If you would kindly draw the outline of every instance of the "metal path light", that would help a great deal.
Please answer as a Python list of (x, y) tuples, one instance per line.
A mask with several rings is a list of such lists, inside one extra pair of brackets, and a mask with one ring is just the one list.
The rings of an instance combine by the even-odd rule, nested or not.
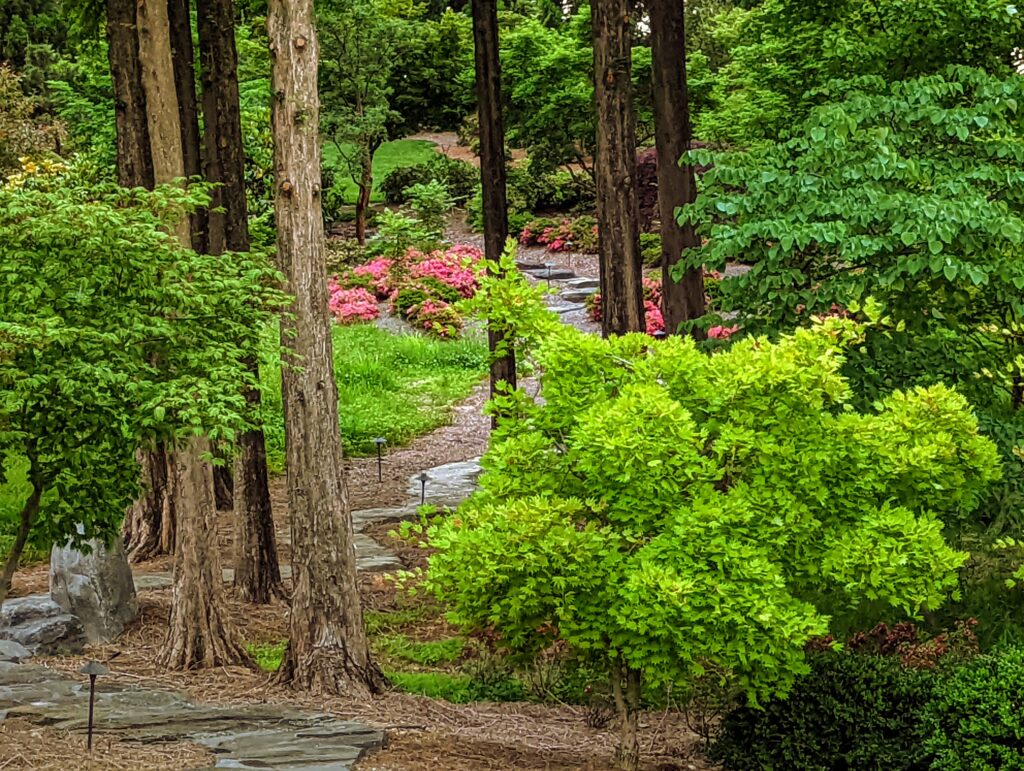
[(385, 437), (377, 437), (373, 440), (376, 445), (378, 473), (378, 482), (382, 484), (382, 448), (386, 441)]
[(430, 479), (429, 475), (425, 472), (422, 473), (416, 477), (421, 484), (421, 505), (425, 505), (425, 490), (426, 484)]
[(88, 675), (90, 679), (89, 710), (88, 714), (87, 737), (87, 749), (91, 752), (93, 744), (94, 714), (94, 706), (96, 677), (109, 674), (109, 669), (101, 663), (96, 661), (90, 661), (80, 668), (79, 672)]
[(555, 264), (554, 262), (544, 262), (544, 264), (547, 270), (546, 277), (547, 286), (550, 288), (551, 275), (551, 271)]

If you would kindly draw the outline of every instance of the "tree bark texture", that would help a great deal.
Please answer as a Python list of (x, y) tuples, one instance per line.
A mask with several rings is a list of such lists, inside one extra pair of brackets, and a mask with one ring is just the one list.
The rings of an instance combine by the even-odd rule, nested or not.
[[(508, 236), (506, 162), (504, 150), (505, 139), (501, 102), (501, 86), (497, 10), (497, 0), (473, 0), (472, 4), (478, 120), (480, 137), (480, 161), (484, 226), (485, 257), (488, 261), (496, 263), (502, 255)], [(516, 386), (516, 367), (514, 350), (499, 358), (494, 358), (494, 352), (503, 343), (501, 331), (488, 328), (488, 342), (492, 357), (490, 368), (490, 392), (493, 399), (500, 383), (505, 382), (513, 390)]]
[(639, 239), (639, 211), (636, 186), (636, 145), (631, 76), (631, 20), (628, 0), (593, 0), (592, 5), (595, 90), (597, 121), (595, 168), (597, 215), (599, 230), (599, 253), (602, 329), (604, 336), (645, 330), (642, 288), (642, 262)]
[[(198, 24), (202, 73), (206, 180), (216, 183), (209, 215), (208, 244), (210, 253), (219, 254), (228, 251), (247, 251), (250, 245), (244, 173), (245, 160), (241, 124), (233, 0), (210, 0), (199, 7)], [(241, 598), (253, 603), (268, 603), (275, 597), (284, 596), (276, 547), (263, 431), (251, 430), (239, 436), (232, 497), (235, 521), (235, 561), (234, 588)], [(261, 405), (259, 390), (248, 390), (246, 399), (250, 409), (257, 414)], [(258, 380), (258, 365), (255, 357), (250, 360), (250, 369)]]
[(114, 93), (118, 182), (125, 187), (153, 187), (153, 170), (149, 150), (149, 139), (144, 92), (142, 87), (136, 14), (136, 0), (106, 0), (107, 15), (106, 34), (108, 45), (108, 56)]
[[(175, 481), (177, 525), (171, 611), (162, 662), (169, 668), (182, 669), (222, 665), (247, 661), (248, 657), (226, 616), (222, 574), (216, 537), (216, 512), (214, 504), (212, 467), (202, 456), (211, 449), (205, 439), (193, 437), (170, 461)], [(182, 177), (184, 164), (167, 4), (161, 0), (138, 0), (138, 16), (143, 82), (145, 90), (155, 181), (160, 184)], [(184, 218), (175, 232), (183, 245), (191, 243), (188, 223)]]
[[(183, 162), (183, 176), (191, 178), (202, 175), (201, 144), (199, 122), (199, 107), (196, 89), (195, 62), (190, 11), (190, 0), (168, 0), (168, 12), (175, 90), (177, 95)], [(201, 209), (189, 215), (191, 243), (195, 251), (206, 252), (207, 212)]]
[(279, 681), (320, 694), (363, 694), (380, 691), (387, 682), (369, 654), (357, 584), (352, 525), (343, 470), (328, 305), (321, 196), (318, 93), (317, 89), (318, 49), (312, 0), (269, 0), (267, 20), (272, 64), (272, 117), (275, 175), (275, 209), (278, 259), (286, 280), (285, 290), (296, 299), (282, 323), (282, 346), (287, 350), (282, 375), (289, 508), (292, 536), (292, 590), (289, 643), (278, 675)]
[(672, 276), (672, 268), (681, 261), (684, 250), (699, 246), (692, 224), (680, 226), (676, 218), (676, 209), (694, 201), (697, 195), (693, 165), (680, 165), (681, 156), (690, 149), (692, 139), (686, 67), (685, 0), (649, 0), (648, 9), (650, 18), (653, 65), (653, 96), (661, 240), (662, 238), (663, 310), (665, 329), (668, 334), (677, 334), (682, 324), (702, 316), (705, 311), (703, 277), (701, 268), (688, 270), (678, 283)]
[(35, 520), (39, 512), (44, 488), (35, 472), (36, 464), (32, 462), (32, 490), (21, 510), (19, 517), (19, 522), (14, 541), (0, 571), (0, 607), (10, 593), (13, 576), (17, 569)]
[(612, 679), (613, 693), (620, 720), (620, 740), (616, 755), (616, 764), (624, 771), (634, 771), (639, 768), (640, 754), (638, 728), (641, 694), (642, 676), (640, 670), (629, 668), (623, 665), (616, 665), (613, 671)]
[(174, 473), (171, 455), (163, 445), (157, 445), (154, 449), (139, 450), (138, 457), (140, 462), (143, 493), (126, 514), (123, 531), (126, 551), (131, 562), (140, 562), (174, 552), (176, 527)]
[(367, 220), (367, 213), (370, 203), (373, 183), (372, 166), (373, 151), (365, 146), (362, 150), (360, 177), (355, 212), (355, 227), (357, 243), (364, 246), (366, 242)]

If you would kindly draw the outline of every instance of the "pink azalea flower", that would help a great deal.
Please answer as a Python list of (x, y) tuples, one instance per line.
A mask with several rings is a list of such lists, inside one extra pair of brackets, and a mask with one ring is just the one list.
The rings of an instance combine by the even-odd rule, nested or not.
[(361, 287), (346, 289), (339, 286), (335, 278), (331, 278), (328, 285), (329, 293), (329, 308), (338, 324), (348, 324), (375, 320), (379, 315), (379, 309), (376, 298), (367, 290)]
[(740, 330), (740, 326), (736, 325), (731, 327), (726, 327), (717, 325), (708, 329), (707, 335), (711, 339), (720, 339), (725, 340), (730, 338), (734, 334)]

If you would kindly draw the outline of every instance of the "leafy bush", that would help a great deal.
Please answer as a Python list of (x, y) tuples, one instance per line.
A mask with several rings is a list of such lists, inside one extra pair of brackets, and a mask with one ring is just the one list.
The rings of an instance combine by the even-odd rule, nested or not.
[(385, 209), (379, 214), (377, 231), (367, 244), (367, 252), (370, 256), (394, 259), (401, 257), (411, 249), (430, 250), (437, 248), (440, 244), (440, 235), (435, 228), (429, 227), (418, 220), (405, 214)]
[(568, 252), (597, 253), (597, 224), (593, 217), (586, 216), (573, 219), (565, 218), (560, 219), (538, 218), (527, 223), (520, 231), (519, 242), (525, 246), (543, 246), (553, 252)]
[(409, 206), (414, 213), (421, 226), (440, 239), (443, 234), (448, 214), (452, 207), (453, 203), (447, 189), (443, 183), (434, 180), (426, 183), (413, 185), (406, 190)]
[(409, 191), (411, 187), (436, 181), (443, 185), (452, 201), (457, 204), (462, 204), (472, 197), (479, 186), (480, 180), (479, 170), (470, 163), (439, 153), (426, 162), (410, 166), (398, 167), (389, 172), (381, 184), (381, 190), (387, 203), (394, 204), (403, 204), (410, 200)]
[(353, 239), (325, 239), (327, 268), (329, 274), (335, 274), (341, 272), (344, 268), (362, 263), (367, 257), (366, 248)]
[(982, 656), (955, 671), (937, 687), (933, 697), (925, 709), (923, 719), (925, 736), (924, 747), (934, 758), (932, 768), (943, 771), (1021, 771), (1024, 767), (1024, 648), (1015, 647), (994, 655)]
[(652, 267), (658, 265), (661, 259), (662, 240), (660, 234), (644, 232), (640, 234), (640, 242), (642, 258), (643, 262), (646, 267)]
[(772, 342), (764, 338), (742, 340), (714, 356), (700, 353), (692, 340), (673, 337), (656, 344), (641, 334), (601, 340), (568, 327), (551, 327), (535, 356), (544, 374), (539, 402), (519, 390), (494, 404), (502, 416), (482, 465), (481, 490), (452, 517), (432, 526), (428, 585), (467, 631), (491, 634), (507, 648), (531, 659), (557, 640), (609, 670), (612, 684), (638, 699), (641, 678), (651, 683), (688, 682), (710, 667), (745, 693), (751, 702), (786, 693), (807, 669), (803, 646), (826, 630), (833, 610), (879, 603), (911, 613), (941, 604), (966, 556), (948, 547), (942, 519), (975, 509), (987, 484), (998, 476), (993, 445), (981, 435), (964, 397), (943, 386), (894, 393), (867, 414), (849, 408), (850, 389), (840, 374), (843, 347), (861, 334), (849, 319), (832, 319)]

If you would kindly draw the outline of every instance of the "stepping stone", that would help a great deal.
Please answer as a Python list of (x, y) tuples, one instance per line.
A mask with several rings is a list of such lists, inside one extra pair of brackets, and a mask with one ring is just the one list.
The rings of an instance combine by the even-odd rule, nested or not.
[(517, 261), (516, 264), (517, 268), (521, 271), (526, 272), (538, 270), (546, 270), (544, 263), (539, 263), (524, 261)]
[(583, 302), (589, 297), (597, 292), (597, 288), (583, 288), (581, 289), (571, 289), (562, 291), (557, 295), (561, 300), (572, 303), (578, 303)]
[[(469, 460), (451, 463), (424, 470), (429, 477), (425, 489), (425, 502), (431, 505), (456, 508), (477, 489), (477, 479), (482, 471), (478, 457)], [(410, 478), (407, 491), (415, 505), (419, 505), (421, 494), (421, 484), (416, 475)]]
[(600, 286), (600, 281), (596, 278), (581, 276), (563, 281), (565, 286), (574, 289), (592, 289), (597, 290)]
[(19, 663), (31, 657), (31, 652), (21, 644), (13, 640), (0, 640), (0, 662)]
[(543, 268), (525, 271), (527, 273), (539, 280), (562, 280), (575, 278), (576, 274), (571, 270), (557, 267), (552, 267), (549, 272), (547, 268)]
[(585, 310), (585, 305), (581, 303), (554, 302), (548, 305), (548, 309), (559, 314), (565, 314), (583, 310)]
[(54, 655), (83, 652), (86, 642), (85, 632), (79, 620), (74, 616), (65, 612), (46, 593), (7, 600), (0, 609), (0, 640), (8, 640), (16, 642), (35, 655)]

